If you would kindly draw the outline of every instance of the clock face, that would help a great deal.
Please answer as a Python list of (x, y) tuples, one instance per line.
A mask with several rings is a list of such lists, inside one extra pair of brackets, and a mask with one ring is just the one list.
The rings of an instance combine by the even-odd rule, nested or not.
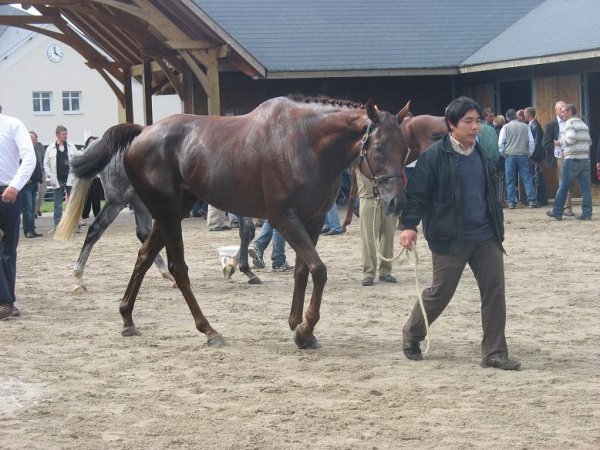
[(52, 62), (56, 63), (60, 62), (63, 58), (64, 54), (63, 50), (61, 46), (57, 44), (53, 44), (48, 47), (47, 54), (48, 59)]

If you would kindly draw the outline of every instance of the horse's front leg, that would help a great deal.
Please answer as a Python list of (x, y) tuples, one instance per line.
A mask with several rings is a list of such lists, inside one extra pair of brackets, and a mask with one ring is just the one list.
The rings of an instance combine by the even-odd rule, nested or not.
[(254, 274), (250, 269), (248, 261), (248, 251), (249, 243), (255, 238), (255, 227), (252, 219), (240, 216), (239, 237), (240, 235), (239, 265), (240, 271), (244, 273), (248, 278), (248, 284), (260, 284), (262, 283), (261, 279)]
[[(323, 225), (323, 220), (317, 220), (306, 228), (296, 217), (280, 224), (279, 230), (296, 252), (295, 282), (289, 323), (294, 332), (294, 339), (297, 346), (303, 349), (315, 349), (321, 346), (313, 333), (316, 325), (320, 318), (320, 308), (322, 296), (327, 279), (327, 270), (320, 258), (315, 248), (319, 233)], [(309, 271), (313, 281), (313, 290), (309, 306), (306, 311), (305, 320), (301, 319), (308, 276)]]
[(124, 336), (133, 336), (142, 334), (137, 329), (132, 318), (132, 314), (136, 298), (145, 275), (152, 264), (156, 256), (164, 246), (164, 242), (158, 227), (157, 223), (154, 223), (149, 235), (138, 252), (137, 260), (135, 264), (134, 269), (119, 308), (120, 313), (123, 321), (123, 329), (121, 333)]

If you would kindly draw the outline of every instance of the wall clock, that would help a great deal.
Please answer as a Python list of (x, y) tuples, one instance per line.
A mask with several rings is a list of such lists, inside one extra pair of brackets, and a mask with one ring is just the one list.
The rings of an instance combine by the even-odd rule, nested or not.
[(56, 63), (60, 62), (63, 58), (64, 54), (64, 52), (62, 48), (59, 44), (53, 44), (48, 47), (47, 52), (47, 56), (50, 61)]

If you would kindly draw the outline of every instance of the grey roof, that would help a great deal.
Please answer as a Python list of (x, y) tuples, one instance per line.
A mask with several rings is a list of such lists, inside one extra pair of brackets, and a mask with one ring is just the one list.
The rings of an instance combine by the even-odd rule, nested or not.
[[(0, 25), (0, 58), (4, 57), (10, 52), (15, 49), (16, 46), (27, 39), (35, 33), (31, 31), (19, 28)], [(11, 15), (28, 15), (28, 13), (19, 9), (6, 5), (0, 5), (0, 15), (10, 16)]]
[[(396, 70), (422, 68), (456, 68), (481, 48), (540, 5), (545, 0), (504, 0), (500, 1), (444, 0), (371, 0), (192, 0), (270, 72), (369, 70)], [(553, 39), (550, 32), (546, 40)]]
[[(4, 15), (8, 16), (13, 15), (27, 15), (28, 13), (8, 5), (0, 5), (0, 15)], [(10, 27), (4, 25), (0, 25), (0, 39), (2, 36)]]
[(462, 65), (471, 65), (556, 55), (600, 49), (600, 0), (547, 0), (542, 4), (533, 10), (503, 32), (464, 61)]

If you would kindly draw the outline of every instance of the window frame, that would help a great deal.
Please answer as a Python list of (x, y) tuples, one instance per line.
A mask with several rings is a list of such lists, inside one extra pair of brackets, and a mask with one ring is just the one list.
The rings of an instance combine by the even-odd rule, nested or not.
[[(53, 99), (53, 91), (32, 91), (32, 109), (34, 115), (53, 115), (54, 113), (53, 108), (54, 104)], [(43, 108), (43, 104), (44, 100), (48, 100), (49, 106), (49, 110), (44, 112)], [(40, 106), (40, 110), (35, 110), (35, 104), (36, 100), (38, 101)], [(44, 98), (44, 94), (47, 94), (47, 98)], [(35, 98), (37, 94), (39, 97)]]
[[(77, 91), (70, 90), (68, 91), (62, 91), (61, 96), (61, 101), (63, 112), (63, 114), (68, 115), (72, 115), (83, 114), (82, 101), (82, 91)], [(71, 109), (73, 105), (73, 98), (77, 98), (79, 105), (79, 110), (65, 110), (64, 105), (65, 107), (64, 100), (68, 100)], [(73, 94), (77, 94), (77, 97), (73, 96)], [(66, 93), (68, 96), (66, 97)]]

